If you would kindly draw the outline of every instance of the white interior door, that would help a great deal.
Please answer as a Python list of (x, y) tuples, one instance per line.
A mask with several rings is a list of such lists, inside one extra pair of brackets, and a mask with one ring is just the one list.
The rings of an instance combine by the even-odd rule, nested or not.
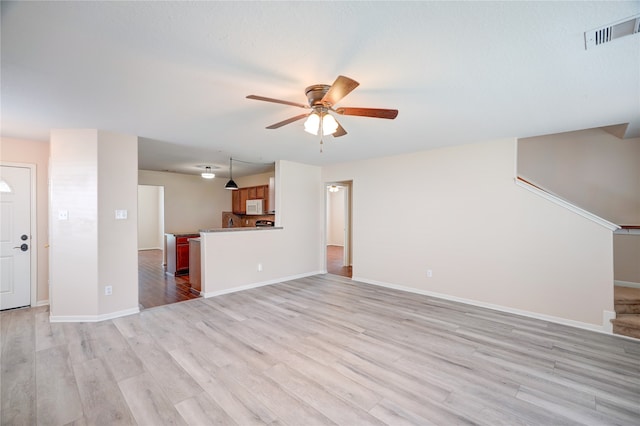
[(2, 165), (0, 170), (0, 309), (2, 310), (30, 305), (31, 291), (31, 232), (30, 228), (31, 214), (31, 169), (24, 167), (18, 167)]

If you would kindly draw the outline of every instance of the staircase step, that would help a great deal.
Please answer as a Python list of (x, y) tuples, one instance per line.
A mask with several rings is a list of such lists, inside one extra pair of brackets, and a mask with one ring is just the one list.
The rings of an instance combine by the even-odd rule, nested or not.
[(619, 286), (614, 286), (614, 304), (615, 310), (618, 315), (623, 314), (640, 314), (640, 288), (625, 287)]
[(614, 306), (614, 309), (617, 314), (617, 315), (626, 314), (635, 314), (640, 315), (640, 303), (636, 304), (617, 304), (617, 302)]
[(616, 318), (611, 320), (611, 322), (613, 325), (613, 333), (623, 335), (640, 339), (640, 315), (627, 314), (625, 315), (621, 315)]

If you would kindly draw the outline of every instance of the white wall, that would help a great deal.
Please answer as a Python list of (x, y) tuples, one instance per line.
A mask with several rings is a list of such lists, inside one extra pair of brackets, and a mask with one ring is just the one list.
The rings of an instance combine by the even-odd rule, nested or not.
[(341, 188), (336, 192), (327, 192), (327, 245), (335, 245), (342, 246), (344, 245), (345, 217), (345, 190)]
[[(412, 290), (543, 317), (592, 328), (603, 328), (603, 313), (613, 311), (613, 268), (611, 231), (514, 185), (516, 140), (497, 141), (323, 167), (323, 182), (352, 180), (353, 254), (354, 280), (408, 288)], [(433, 278), (427, 278), (427, 269), (433, 270)], [(394, 182), (404, 182), (404, 187), (398, 187)]]
[(231, 210), (231, 191), (223, 189), (227, 179), (222, 178), (204, 179), (197, 175), (140, 170), (138, 174), (138, 184), (164, 186), (164, 225), (166, 233), (186, 233), (197, 232), (201, 229), (221, 228), (222, 212)]
[[(253, 286), (320, 273), (322, 268), (323, 254), (322, 250), (324, 213), (323, 188), (320, 177), (320, 168), (286, 161), (279, 161), (276, 166), (277, 182), (276, 193), (277, 225), (284, 229), (219, 232), (205, 233), (202, 240), (203, 292), (209, 296), (220, 294)], [(257, 263), (262, 264), (263, 270), (258, 272)]]
[[(52, 321), (92, 321), (138, 311), (137, 280), (137, 138), (89, 129), (85, 130), (52, 130), (50, 146), (50, 244), (50, 313)], [(127, 210), (128, 216), (126, 220), (115, 220), (115, 209)], [(113, 286), (113, 294), (109, 296), (104, 295), (104, 288), (107, 284)], [(59, 220), (59, 211), (68, 211), (68, 220)]]
[(163, 249), (164, 245), (163, 241), (164, 227), (163, 223), (164, 199), (163, 193), (165, 188), (159, 186), (139, 185), (138, 188), (138, 250), (159, 249)]

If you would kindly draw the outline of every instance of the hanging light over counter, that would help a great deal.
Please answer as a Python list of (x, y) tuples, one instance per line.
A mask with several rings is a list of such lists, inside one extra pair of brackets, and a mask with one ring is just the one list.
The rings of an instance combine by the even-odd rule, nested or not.
[(232, 159), (230, 156), (230, 169), (229, 167), (230, 175), (230, 180), (226, 183), (225, 188), (225, 189), (232, 190), (237, 190), (238, 188), (238, 186), (233, 179), (232, 174)]

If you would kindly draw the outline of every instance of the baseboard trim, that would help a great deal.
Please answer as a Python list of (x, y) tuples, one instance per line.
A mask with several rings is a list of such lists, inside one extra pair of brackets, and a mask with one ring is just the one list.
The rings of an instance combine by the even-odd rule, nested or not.
[(614, 282), (615, 286), (628, 287), (636, 288), (640, 288), (640, 283), (624, 281), (616, 280)]
[(603, 312), (603, 326), (599, 326), (592, 324), (567, 319), (503, 306), (479, 301), (471, 299), (462, 298), (445, 294), (388, 283), (355, 276), (351, 280), (388, 288), (428, 296), (440, 299), (452, 301), (489, 309), (502, 312), (509, 313), (550, 322), (607, 334), (611, 334), (612, 332), (607, 331), (608, 325), (604, 323), (606, 317), (608, 319), (607, 311)]
[(58, 316), (50, 315), (49, 319), (51, 323), (58, 322), (98, 322), (117, 318), (130, 315), (139, 313), (140, 311), (139, 307), (118, 311), (106, 314), (96, 315), (86, 315)]
[(315, 271), (311, 272), (305, 273), (269, 280), (250, 284), (212, 292), (201, 292), (201, 294), (204, 298), (208, 298), (237, 292), (275, 284), (316, 275), (324, 273), (321, 271)]
[(49, 300), (44, 300), (40, 301), (37, 301), (35, 305), (35, 307), (46, 306), (50, 305), (49, 304)]

